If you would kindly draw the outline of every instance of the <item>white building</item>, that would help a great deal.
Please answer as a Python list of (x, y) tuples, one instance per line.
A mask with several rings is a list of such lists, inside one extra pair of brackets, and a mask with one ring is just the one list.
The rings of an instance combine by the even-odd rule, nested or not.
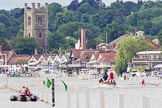
[(162, 51), (143, 51), (136, 53), (136, 56), (133, 56), (135, 57), (131, 59), (133, 60), (129, 63), (128, 64), (128, 68), (143, 67), (150, 69), (154, 68), (154, 66), (158, 64), (162, 64)]

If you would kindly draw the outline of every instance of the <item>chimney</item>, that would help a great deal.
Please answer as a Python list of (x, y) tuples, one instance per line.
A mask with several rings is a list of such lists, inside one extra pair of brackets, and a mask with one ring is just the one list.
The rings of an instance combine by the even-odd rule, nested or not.
[(86, 49), (86, 30), (85, 29), (81, 29), (81, 49)]
[(38, 55), (38, 49), (36, 47), (34, 50), (34, 55)]
[(0, 52), (1, 54), (3, 50), (3, 46), (0, 45)]

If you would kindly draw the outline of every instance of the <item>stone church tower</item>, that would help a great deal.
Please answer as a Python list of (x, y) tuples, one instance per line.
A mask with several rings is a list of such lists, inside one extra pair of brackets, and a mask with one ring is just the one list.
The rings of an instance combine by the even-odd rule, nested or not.
[(28, 8), (27, 3), (23, 4), (25, 5), (24, 10), (24, 36), (27, 37), (35, 37), (38, 42), (38, 43), (43, 50), (44, 53), (47, 53), (48, 41), (48, 3), (45, 3), (45, 6), (40, 6), (40, 3), (37, 3), (37, 7), (35, 7), (35, 3), (32, 3), (32, 7), (30, 8)]

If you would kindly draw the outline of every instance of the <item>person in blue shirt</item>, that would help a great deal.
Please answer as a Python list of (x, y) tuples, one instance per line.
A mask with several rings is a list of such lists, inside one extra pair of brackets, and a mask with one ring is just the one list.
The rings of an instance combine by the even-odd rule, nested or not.
[(108, 81), (108, 77), (109, 77), (106, 71), (101, 78), (100, 77), (99, 83), (106, 82)]

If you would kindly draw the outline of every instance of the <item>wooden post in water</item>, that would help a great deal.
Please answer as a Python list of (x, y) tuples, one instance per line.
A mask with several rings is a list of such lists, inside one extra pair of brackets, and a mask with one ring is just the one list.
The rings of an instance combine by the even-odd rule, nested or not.
[(54, 89), (55, 84), (54, 83), (54, 79), (52, 79), (52, 107), (55, 107), (55, 87)]

